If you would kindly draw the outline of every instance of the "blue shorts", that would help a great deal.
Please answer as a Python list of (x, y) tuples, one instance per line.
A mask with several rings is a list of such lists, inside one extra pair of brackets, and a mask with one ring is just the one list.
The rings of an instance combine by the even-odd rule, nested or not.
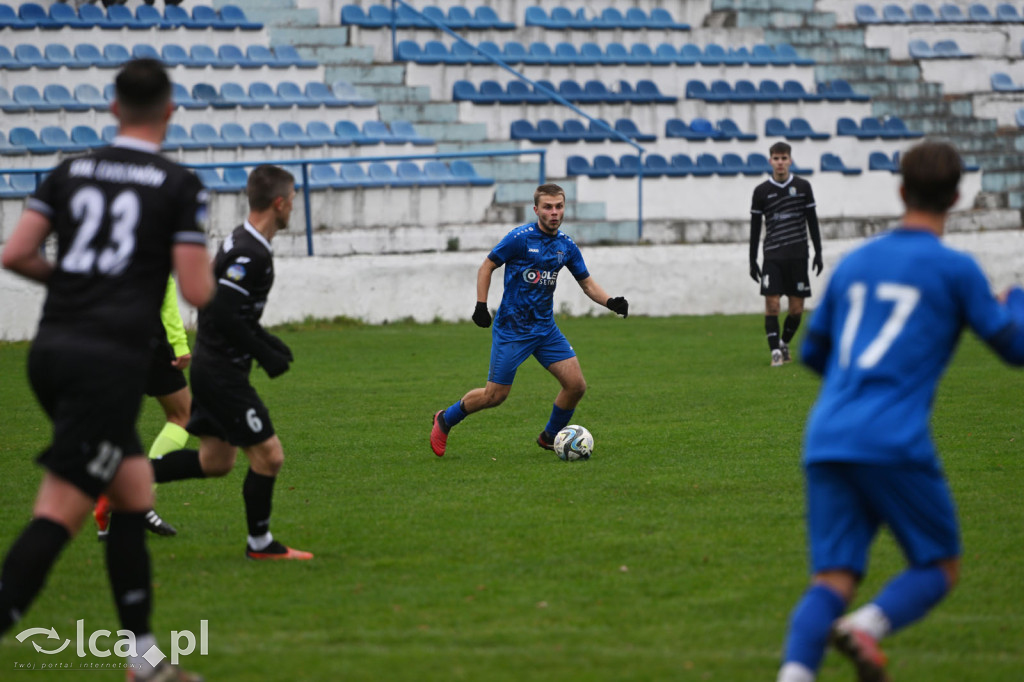
[(805, 465), (807, 492), (807, 519), (812, 573), (843, 568), (862, 576), (866, 570), (870, 545), (881, 525), (887, 526), (900, 546), (909, 564), (914, 567), (923, 567), (941, 560), (961, 556), (960, 535), (955, 506), (947, 483), (941, 471), (933, 468), (887, 466), (838, 462), (821, 462)]
[(499, 384), (512, 385), (518, 368), (531, 354), (546, 368), (556, 362), (576, 356), (575, 352), (563, 334), (555, 325), (548, 332), (539, 336), (521, 337), (510, 339), (503, 338), (495, 331), (492, 335), (492, 345), (488, 381)]

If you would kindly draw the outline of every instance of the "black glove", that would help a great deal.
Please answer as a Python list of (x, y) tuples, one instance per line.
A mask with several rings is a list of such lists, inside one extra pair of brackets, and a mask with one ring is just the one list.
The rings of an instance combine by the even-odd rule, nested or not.
[(272, 379), (284, 374), (290, 367), (289, 359), (283, 354), (274, 351), (262, 354), (258, 361), (268, 376)]
[(753, 280), (759, 284), (761, 283), (761, 271), (756, 261), (752, 260), (750, 263), (750, 276)]
[(823, 269), (823, 263), (821, 254), (819, 252), (815, 254), (812, 264), (814, 271), (816, 276), (820, 276)]
[(625, 318), (628, 317), (628, 301), (623, 297), (616, 297), (612, 298), (609, 298), (606, 303), (606, 307), (617, 314), (621, 315)]
[(472, 317), (473, 322), (478, 326), (482, 328), (488, 328), (491, 324), (492, 319), (487, 307), (487, 302), (477, 302)]
[(290, 348), (279, 338), (269, 333), (266, 333), (265, 339), (272, 348), (286, 357), (289, 363), (290, 362), (294, 361), (294, 356)]

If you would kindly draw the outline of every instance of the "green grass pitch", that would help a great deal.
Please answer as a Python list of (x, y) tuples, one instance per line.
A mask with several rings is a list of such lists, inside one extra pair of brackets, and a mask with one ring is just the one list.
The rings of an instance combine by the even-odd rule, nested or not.
[[(272, 529), (281, 541), (317, 554), (313, 562), (272, 564), (246, 561), (242, 487), (244, 456), (228, 478), (170, 484), (159, 488), (158, 510), (182, 532), (176, 539), (149, 537), (155, 584), (154, 631), (167, 652), (172, 630), (199, 632), (200, 619), (208, 621), (208, 655), (188, 655), (183, 662), (213, 680), (284, 680), (534, 682), (654, 680), (773, 680), (790, 610), (807, 583), (799, 452), (804, 422), (819, 381), (797, 363), (771, 370), (760, 316), (619, 319), (606, 316), (559, 320), (578, 353), (590, 388), (573, 420), (593, 431), (597, 446), (590, 462), (566, 463), (534, 445), (557, 390), (556, 382), (532, 360), (523, 366), (506, 404), (468, 419), (453, 431), (445, 458), (435, 458), (427, 444), (431, 415), (485, 380), (490, 334), (469, 324), (371, 326), (311, 323), (278, 329), (298, 358), (291, 372), (272, 382), (254, 374), (284, 444), (287, 462), (277, 484)], [(938, 395), (933, 429), (960, 509), (965, 551), (961, 585), (927, 620), (886, 641), (894, 678), (900, 681), (973, 680), (1018, 682), (1024, 669), (1024, 473), (1021, 401), (1023, 379), (970, 337), (962, 345)], [(62, 638), (72, 638), (80, 618), (86, 631), (118, 629), (101, 552), (91, 520), (61, 558), (41, 596), (21, 623), (0, 642), (0, 680), (120, 680), (121, 672), (81, 672), (82, 664), (110, 662), (69, 649), (49, 657), (13, 637), (21, 628), (54, 626)], [(31, 460), (48, 438), (48, 427), (24, 379), (27, 344), (1, 344), (0, 354), (0, 454), (3, 464), (0, 551), (5, 551), (28, 519), (40, 473)], [(896, 545), (881, 537), (860, 599), (870, 597), (902, 564)], [(139, 425), (144, 441), (151, 442), (163, 420), (158, 404), (148, 399)], [(830, 653), (820, 680), (853, 680), (847, 663)], [(75, 671), (19, 673), (18, 664), (73, 666)]]

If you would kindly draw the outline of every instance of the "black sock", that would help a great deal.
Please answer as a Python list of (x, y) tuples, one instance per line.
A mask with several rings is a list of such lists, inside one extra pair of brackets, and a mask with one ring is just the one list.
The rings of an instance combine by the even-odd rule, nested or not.
[(256, 473), (250, 468), (247, 473), (243, 486), (243, 495), (246, 511), (248, 530), (249, 536), (256, 537), (263, 535), (269, 531), (273, 492), (276, 476), (267, 476)]
[(122, 626), (136, 635), (142, 635), (150, 632), (150, 617), (152, 597), (150, 559), (145, 542), (146, 527), (145, 512), (124, 512), (114, 511), (111, 515), (110, 528), (106, 543), (106, 556), (107, 570), (116, 606)]
[(765, 315), (765, 328), (768, 344), (771, 350), (777, 350), (779, 347), (779, 327), (778, 316), (774, 315)]
[(0, 573), (0, 635), (6, 632), (24, 614), (44, 585), (47, 575), (71, 536), (65, 526), (46, 518), (34, 518), (26, 527), (9, 550)]
[(796, 314), (791, 313), (787, 315), (783, 327), (782, 340), (788, 345), (795, 335), (800, 325), (802, 315), (798, 313)]
[(200, 463), (198, 450), (188, 449), (183, 449), (170, 452), (156, 459), (151, 460), (154, 473), (154, 479), (156, 483), (161, 483), (194, 478), (206, 478)]

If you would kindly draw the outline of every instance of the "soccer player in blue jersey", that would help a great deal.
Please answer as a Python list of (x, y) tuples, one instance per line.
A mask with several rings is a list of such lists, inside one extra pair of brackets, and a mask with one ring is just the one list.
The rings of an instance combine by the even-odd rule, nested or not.
[[(1012, 288), (1000, 303), (992, 294), (984, 274), (973, 259), (941, 244), (947, 212), (957, 200), (962, 161), (954, 148), (945, 143), (924, 142), (903, 155), (901, 193), (906, 210), (899, 226), (850, 253), (838, 266), (813, 317), (802, 350), (802, 361), (824, 377), (821, 391), (808, 419), (803, 462), (807, 493), (807, 520), (813, 580), (792, 614), (779, 682), (813, 681), (829, 642), (854, 663), (860, 682), (889, 680), (878, 641), (923, 617), (945, 597), (958, 580), (961, 550), (955, 507), (928, 429), (936, 386), (955, 349), (962, 329), (967, 325), (1006, 362), (1024, 365), (1024, 289)], [(909, 567), (889, 582), (870, 602), (843, 617), (865, 572), (871, 542), (882, 525), (887, 526), (903, 550)]]
[(449, 407), (434, 414), (430, 440), (433, 452), (439, 457), (445, 455), (448, 432), (469, 414), (501, 404), (509, 394), (518, 367), (532, 354), (559, 382), (562, 387), (554, 402), (549, 421), (536, 440), (541, 447), (552, 450), (554, 436), (567, 425), (586, 389), (586, 384), (575, 352), (554, 322), (553, 295), (559, 271), (566, 267), (588, 297), (624, 317), (628, 317), (628, 303), (624, 297), (611, 298), (590, 275), (578, 247), (569, 236), (559, 230), (565, 210), (565, 191), (556, 184), (543, 184), (534, 193), (535, 222), (515, 228), (504, 237), (485, 259), (477, 274), (477, 304), (471, 319), (480, 327), (490, 327), (492, 319), (486, 304), (493, 271), (505, 264), (504, 293), (494, 323), (489, 375), (485, 387), (473, 389)]

